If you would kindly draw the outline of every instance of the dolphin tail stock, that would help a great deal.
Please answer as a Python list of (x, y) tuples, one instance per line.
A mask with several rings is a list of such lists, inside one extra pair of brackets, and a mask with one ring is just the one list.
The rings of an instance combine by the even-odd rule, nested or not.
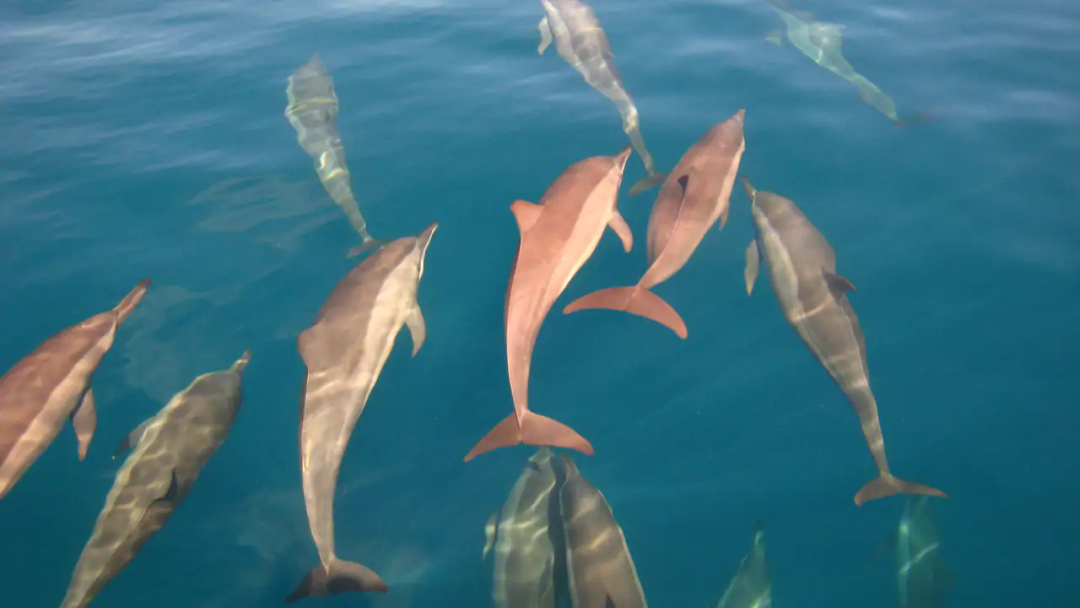
[(374, 238), (365, 232), (362, 235), (362, 243), (350, 249), (345, 258), (351, 258), (359, 255), (363, 253), (380, 247), (385, 244), (385, 242)]
[(938, 489), (897, 478), (888, 473), (884, 473), (861, 488), (854, 497), (855, 504), (859, 506), (871, 500), (882, 498), (898, 494), (921, 495), (936, 496), (948, 499), (948, 495)]
[(595, 453), (590, 443), (570, 427), (555, 420), (533, 412), (526, 410), (519, 425), (516, 412), (511, 414), (497, 425), (470, 450), (463, 460), (467, 462), (484, 453), (498, 448), (515, 446), (521, 443), (533, 446), (548, 446), (575, 450), (590, 456)]
[(653, 320), (669, 328), (684, 340), (688, 334), (687, 327), (679, 314), (671, 305), (649, 290), (635, 286), (630, 287), (617, 287), (605, 289), (588, 294), (573, 301), (564, 308), (563, 313), (567, 314), (584, 309), (604, 309), (624, 311)]
[(633, 196), (649, 190), (662, 184), (668, 178), (669, 174), (667, 173), (652, 173), (638, 181), (630, 188), (630, 195)]
[(375, 572), (361, 564), (333, 558), (327, 566), (320, 564), (310, 571), (297, 587), (286, 599), (285, 603), (292, 603), (305, 597), (323, 597), (351, 592), (387, 592), (388, 588), (383, 579)]

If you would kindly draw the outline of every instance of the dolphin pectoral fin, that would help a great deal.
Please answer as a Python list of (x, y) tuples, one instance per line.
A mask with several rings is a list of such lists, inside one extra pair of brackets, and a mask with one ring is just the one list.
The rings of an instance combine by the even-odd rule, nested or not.
[(861, 488), (854, 498), (855, 505), (860, 506), (868, 501), (898, 494), (907, 494), (936, 496), (948, 499), (947, 494), (937, 489), (897, 478), (886, 472)]
[(426, 323), (418, 303), (406, 318), (405, 322), (409, 329), (413, 345), (412, 356), (416, 356), (424, 342), (426, 337)]
[(631, 197), (658, 186), (665, 182), (669, 175), (668, 173), (653, 173), (641, 179), (632, 186), (629, 193)]
[(617, 608), (617, 607), (613, 599), (609, 596), (607, 596), (605, 600), (605, 608)]
[(896, 530), (892, 530), (886, 535), (870, 557), (869, 561), (872, 562), (878, 559), (881, 555), (887, 551), (894, 551), (897, 541), (897, 534)]
[(120, 454), (134, 447), (141, 439), (148, 427), (152, 419), (147, 419), (122, 439), (111, 458), (116, 459)]
[(777, 46), (783, 46), (783, 42), (782, 33), (778, 30), (771, 30), (765, 34), (765, 40), (768, 42)]
[(285, 603), (289, 604), (306, 597), (323, 597), (350, 592), (367, 592), (371, 591), (386, 593), (388, 588), (384, 580), (376, 573), (363, 565), (334, 558), (327, 566), (320, 564), (313, 568), (293, 592), (286, 598)]
[(748, 296), (750, 296), (759, 271), (760, 263), (760, 252), (757, 244), (756, 239), (752, 239), (745, 251), (746, 264), (744, 271), (744, 279)]
[(608, 225), (618, 236), (622, 242), (625, 252), (630, 252), (632, 248), (633, 240), (632, 232), (625, 220), (616, 209)]
[(842, 296), (848, 291), (855, 290), (855, 288), (849, 280), (839, 275), (823, 269), (822, 274), (830, 290), (837, 299)]
[(534, 225), (542, 213), (543, 207), (525, 200), (516, 200), (510, 208), (516, 219), (520, 233), (523, 234), (529, 230)]
[(501, 509), (492, 513), (485, 525), (485, 544), (482, 555), (482, 562), (493, 546), (495, 541), (499, 514)]
[(545, 15), (537, 25), (541, 35), (541, 41), (538, 48), (538, 54), (542, 56), (546, 49), (552, 42), (552, 35), (548, 21), (548, 19)]
[(96, 428), (97, 418), (92, 388), (88, 388), (77, 406), (71, 413), (70, 417), (78, 442), (78, 453), (80, 462), (84, 460)]
[(160, 509), (165, 509), (170, 511), (175, 509), (180, 497), (179, 492), (179, 483), (174, 468), (169, 468), (170, 480), (168, 488), (163, 495), (147, 504), (146, 508), (141, 517), (140, 520), (147, 518)]

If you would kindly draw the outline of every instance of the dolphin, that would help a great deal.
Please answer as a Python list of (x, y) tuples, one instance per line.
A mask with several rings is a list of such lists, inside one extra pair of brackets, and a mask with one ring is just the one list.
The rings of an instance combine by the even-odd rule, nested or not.
[(366, 221), (361, 214), (352, 188), (350, 175), (345, 158), (345, 150), (334, 120), (340, 110), (332, 78), (323, 65), (319, 56), (316, 52), (306, 64), (299, 67), (289, 78), (286, 92), (289, 102), (284, 113), (298, 134), (298, 142), (313, 159), (320, 180), (334, 201), (343, 211), (354, 229), (359, 233), (362, 243), (348, 252), (348, 258), (384, 244), (369, 234)]
[(652, 157), (646, 147), (640, 131), (638, 110), (623, 84), (621, 75), (615, 63), (608, 38), (591, 7), (581, 0), (540, 0), (546, 14), (537, 25), (541, 35), (538, 52), (541, 56), (554, 39), (557, 52), (562, 58), (581, 74), (589, 85), (614, 102), (623, 120), (623, 131), (628, 135), (633, 146), (642, 160), (647, 176), (632, 186), (630, 193), (634, 195), (660, 185), (667, 175), (657, 171)]
[(721, 231), (727, 221), (730, 195), (745, 145), (743, 127), (745, 110), (740, 109), (731, 117), (711, 127), (683, 156), (668, 177), (659, 193), (650, 216), (647, 239), (647, 250), (650, 267), (635, 286), (609, 288), (583, 296), (564, 307), (564, 314), (584, 309), (599, 308), (625, 311), (654, 320), (670, 328), (681, 338), (687, 338), (687, 328), (681, 317), (670, 305), (649, 290), (670, 278), (685, 265), (710, 228), (719, 219)]
[(564, 529), (570, 594), (574, 608), (647, 608), (646, 600), (623, 533), (614, 518), (611, 508), (601, 492), (582, 476), (569, 454), (562, 453), (565, 476), (559, 495), (560, 509)]
[(631, 147), (627, 146), (618, 155), (590, 157), (571, 165), (546, 190), (539, 205), (519, 199), (511, 205), (520, 233), (520, 243), (512, 268), (507, 291), (504, 318), (506, 337), (509, 380), (515, 411), (478, 442), (464, 458), (465, 463), (488, 451), (521, 443), (537, 446), (545, 445), (574, 449), (589, 455), (594, 454), (591, 444), (570, 427), (529, 410), (527, 396), (532, 351), (541, 326), (549, 310), (573, 277), (594, 251), (608, 225), (619, 236), (627, 253), (631, 250), (633, 239), (631, 231), (617, 209), (617, 195)]
[(951, 573), (945, 568), (939, 549), (940, 542), (929, 496), (908, 496), (896, 534), (896, 553), (899, 608), (943, 608), (945, 604), (945, 595), (953, 580)]
[[(784, 23), (788, 40), (801, 52), (817, 64), (855, 85), (863, 101), (893, 121), (894, 126), (909, 126), (930, 121), (932, 117), (925, 114), (917, 114), (908, 118), (900, 118), (897, 113), (895, 102), (872, 82), (854, 70), (842, 54), (842, 39), (843, 25), (816, 21), (809, 12), (791, 10), (785, 0), (764, 0), (777, 12)], [(782, 42), (779, 32), (771, 32), (765, 37), (768, 41), (779, 46)]]
[(89, 605), (96, 595), (133, 560), (145, 543), (162, 528), (190, 491), (207, 462), (227, 438), (242, 403), (242, 373), (250, 360), (250, 350), (246, 352), (227, 370), (200, 375), (185, 389), (177, 394), (155, 415), (141, 424), (120, 442), (116, 455), (134, 448), (119, 470), (89, 540), (79, 558), (61, 608), (83, 608)]
[(557, 475), (554, 467), (552, 450), (546, 446), (540, 448), (528, 461), (503, 506), (491, 516), (486, 527), (486, 541), (482, 557), (495, 548), (494, 585), (493, 596), (497, 608), (554, 608), (557, 604), (559, 572), (565, 566), (562, 533), (558, 513)]
[(403, 325), (408, 326), (413, 344), (412, 355), (416, 356), (426, 338), (426, 325), (416, 296), (424, 268), (425, 254), (438, 223), (431, 223), (419, 236), (396, 239), (381, 247), (354, 267), (335, 287), (319, 311), (314, 324), (298, 336), (298, 349), (307, 369), (301, 400), (300, 419), (300, 452), (303, 492), (312, 535), (321, 561), (287, 598), (288, 604), (305, 597), (322, 597), (346, 592), (367, 591), (387, 592), (388, 588), (380, 576), (363, 565), (339, 559), (335, 553), (333, 503), (341, 461), (354, 427), (362, 413)]
[(854, 496), (855, 505), (895, 494), (923, 494), (947, 497), (941, 490), (893, 477), (889, 469), (875, 399), (870, 387), (864, 335), (845, 292), (855, 289), (850, 281), (836, 273), (835, 251), (826, 239), (791, 200), (770, 192), (756, 190), (746, 178), (741, 178), (751, 201), (751, 208), (757, 236), (746, 249), (745, 281), (748, 296), (758, 273), (760, 257), (764, 256), (774, 293), (787, 320), (846, 395), (859, 417), (862, 429), (880, 476), (866, 485)]
[(716, 608), (771, 608), (771, 579), (766, 558), (763, 523), (759, 521), (751, 550), (741, 561), (737, 572), (729, 584)]
[(71, 419), (78, 441), (78, 454), (80, 462), (84, 459), (96, 428), (97, 418), (91, 380), (103, 357), (111, 348), (117, 330), (142, 299), (151, 282), (148, 278), (138, 283), (114, 309), (93, 316), (50, 337), (0, 377), (0, 500), (6, 495), (57, 436), (66, 419)]

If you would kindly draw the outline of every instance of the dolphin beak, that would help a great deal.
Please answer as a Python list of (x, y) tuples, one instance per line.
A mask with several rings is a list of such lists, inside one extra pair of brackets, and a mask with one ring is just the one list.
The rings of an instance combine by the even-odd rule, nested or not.
[(748, 179), (744, 177), (739, 177), (747, 193), (750, 198), (752, 203), (757, 192)]

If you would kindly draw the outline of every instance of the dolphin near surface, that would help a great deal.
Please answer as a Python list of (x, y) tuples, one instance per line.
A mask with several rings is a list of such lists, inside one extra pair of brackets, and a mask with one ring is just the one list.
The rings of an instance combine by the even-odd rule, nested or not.
[(509, 383), (514, 403), (514, 412), (498, 424), (470, 450), (464, 458), (466, 462), (490, 450), (520, 444), (569, 448), (592, 456), (592, 445), (571, 428), (553, 419), (532, 412), (528, 406), (528, 387), (532, 352), (541, 326), (551, 307), (577, 272), (593, 253), (608, 225), (619, 236), (627, 253), (631, 250), (633, 238), (629, 227), (617, 210), (617, 196), (631, 147), (627, 146), (616, 156), (593, 156), (571, 165), (547, 188), (539, 204), (519, 200), (510, 205), (520, 232), (519, 248), (512, 267), (506, 295), (505, 324)]
[(250, 351), (246, 351), (228, 370), (200, 375), (185, 389), (177, 394), (155, 415), (140, 425), (121, 442), (116, 454), (134, 448), (119, 470), (90, 538), (79, 558), (61, 608), (85, 608), (101, 590), (132, 561), (146, 542), (162, 528), (193, 487), (204, 466), (228, 436), (242, 403), (242, 373), (250, 360)]
[(97, 415), (91, 380), (102, 359), (112, 346), (117, 330), (141, 301), (151, 283), (150, 279), (143, 279), (112, 309), (89, 318), (50, 337), (0, 377), (0, 500), (4, 497), (55, 439), (66, 420), (71, 419), (78, 441), (78, 455), (81, 462), (85, 457), (97, 425)]
[(861, 505), (870, 500), (898, 494), (922, 494), (947, 497), (941, 490), (900, 479), (891, 474), (887, 461), (876, 401), (870, 386), (864, 335), (846, 293), (855, 287), (837, 272), (834, 249), (792, 200), (770, 192), (756, 190), (746, 178), (741, 179), (750, 198), (756, 236), (746, 250), (745, 282), (748, 295), (752, 292), (762, 255), (766, 263), (773, 291), (787, 320), (844, 393), (858, 415), (864, 436), (879, 472), (879, 477), (865, 485), (854, 497), (855, 505)]
[(485, 530), (486, 540), (483, 557), (494, 547), (493, 599), (497, 608), (556, 608), (565, 566), (565, 554), (558, 508), (558, 482), (552, 450), (546, 446), (540, 448), (528, 461), (504, 504), (489, 520)]
[(354, 428), (363, 411), (403, 325), (411, 332), (413, 357), (418, 353), (426, 337), (426, 325), (416, 297), (424, 266), (425, 255), (438, 223), (433, 223), (417, 236), (397, 239), (382, 246), (354, 267), (334, 288), (319, 311), (314, 324), (300, 334), (296, 343), (307, 370), (301, 398), (300, 421), (300, 453), (303, 492), (312, 536), (321, 561), (286, 599), (287, 604), (308, 596), (319, 597), (347, 592), (368, 591), (386, 592), (388, 588), (380, 576), (363, 565), (339, 559), (335, 552), (333, 504), (341, 461)]
[(616, 521), (610, 506), (601, 492), (583, 477), (568, 453), (561, 453), (565, 478), (559, 493), (559, 501), (565, 537), (570, 595), (573, 608), (647, 608), (646, 600), (623, 533)]
[(928, 496), (916, 495), (907, 498), (896, 534), (895, 545), (899, 608), (944, 608), (946, 594), (954, 579), (945, 566), (940, 554), (940, 541), (931, 504), (932, 500)]
[(316, 171), (324, 187), (361, 237), (361, 244), (349, 251), (349, 257), (380, 246), (382, 242), (373, 238), (367, 230), (367, 224), (361, 213), (352, 189), (350, 173), (346, 163), (345, 152), (336, 124), (336, 117), (339, 112), (339, 105), (332, 79), (316, 52), (305, 65), (300, 66), (289, 78), (286, 91), (288, 102), (284, 114), (297, 132), (299, 145), (313, 158)]
[(592, 8), (581, 0), (540, 0), (546, 14), (537, 25), (542, 38), (537, 52), (541, 56), (553, 41), (560, 56), (584, 77), (589, 85), (614, 102), (622, 118), (624, 131), (642, 160), (647, 176), (632, 186), (630, 193), (634, 195), (660, 185), (667, 175), (657, 171), (652, 156), (648, 151), (640, 131), (639, 113), (631, 97), (624, 87), (621, 75), (615, 63), (608, 38)]
[(648, 270), (635, 286), (609, 288), (586, 295), (572, 302), (564, 308), (564, 315), (579, 310), (598, 308), (625, 311), (662, 323), (684, 340), (689, 333), (680, 315), (664, 300), (649, 290), (670, 278), (686, 264), (710, 228), (718, 221), (721, 231), (727, 221), (730, 196), (745, 146), (743, 128), (745, 111), (740, 109), (731, 117), (711, 127), (683, 156), (667, 178), (656, 199), (649, 221), (647, 239)]
[(751, 551), (741, 560), (736, 574), (729, 584), (719, 602), (716, 608), (771, 608), (771, 579), (766, 558), (764, 525), (759, 520)]

